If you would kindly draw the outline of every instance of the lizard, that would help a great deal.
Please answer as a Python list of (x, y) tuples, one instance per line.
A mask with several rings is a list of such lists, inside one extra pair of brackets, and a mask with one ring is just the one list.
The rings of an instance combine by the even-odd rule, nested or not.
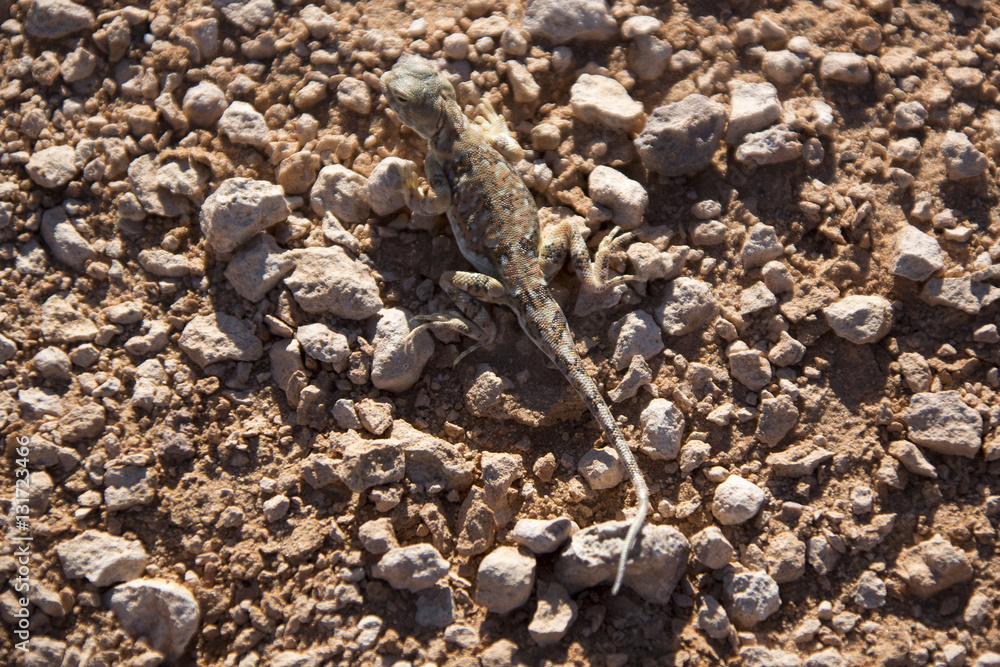
[(637, 512), (627, 531), (611, 594), (619, 593), (630, 554), (648, 514), (648, 491), (641, 470), (599, 388), (587, 372), (577, 349), (566, 317), (550, 291), (548, 283), (570, 255), (575, 271), (585, 288), (598, 293), (635, 277), (626, 275), (606, 278), (611, 254), (634, 238), (633, 233), (620, 234), (617, 226), (601, 240), (593, 261), (578, 227), (567, 219), (541, 232), (535, 200), (513, 166), (525, 153), (508, 131), (506, 120), (483, 98), (470, 120), (462, 111), (452, 84), (426, 59), (413, 57), (401, 61), (380, 77), (381, 90), (400, 121), (429, 142), (424, 164), (427, 187), (420, 186), (415, 167), (410, 162), (401, 178), (403, 195), (412, 211), (432, 215), (446, 213), (461, 253), (477, 272), (443, 271), (439, 283), (461, 312), (417, 317), (425, 322), (410, 331), (408, 340), (423, 330), (454, 330), (476, 341), (455, 360), (456, 365), (466, 355), (494, 340), (498, 332), (484, 304), (498, 304), (513, 310), (523, 330), (551, 360), (578, 393), (623, 462), (637, 497)]

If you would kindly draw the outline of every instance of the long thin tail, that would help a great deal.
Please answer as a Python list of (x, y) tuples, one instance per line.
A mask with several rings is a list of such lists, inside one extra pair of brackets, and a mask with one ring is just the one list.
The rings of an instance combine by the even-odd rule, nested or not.
[(535, 310), (534, 317), (521, 317), (522, 325), (539, 347), (553, 360), (582, 398), (623, 462), (637, 496), (637, 513), (627, 533), (623, 550), (620, 557), (612, 593), (617, 594), (621, 586), (629, 556), (637, 541), (648, 514), (648, 489), (636, 460), (616, 422), (615, 418), (593, 379), (588, 375), (577, 352), (564, 315), (556, 302), (549, 296), (548, 300), (537, 301), (532, 305)]
[(623, 580), (628, 559), (647, 517), (648, 511), (648, 489), (638, 464), (608, 406), (593, 381), (587, 374), (583, 373), (581, 378), (577, 373), (569, 378), (586, 403), (624, 464), (637, 496), (637, 511), (626, 536), (623, 550), (620, 556), (612, 593), (616, 595), (619, 591)]

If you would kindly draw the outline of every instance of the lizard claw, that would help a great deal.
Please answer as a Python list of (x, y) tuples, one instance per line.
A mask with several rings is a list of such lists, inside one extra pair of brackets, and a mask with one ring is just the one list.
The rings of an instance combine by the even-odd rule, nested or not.
[(496, 111), (488, 99), (483, 98), (477, 106), (474, 113), (476, 122), (480, 124), (484, 124), (488, 126), (495, 126), (498, 122), (502, 122), (506, 128), (505, 122)]
[(633, 241), (636, 237), (633, 232), (627, 232), (619, 236), (621, 229), (619, 226), (615, 226), (601, 241), (599, 245), (598, 253), (610, 253)]

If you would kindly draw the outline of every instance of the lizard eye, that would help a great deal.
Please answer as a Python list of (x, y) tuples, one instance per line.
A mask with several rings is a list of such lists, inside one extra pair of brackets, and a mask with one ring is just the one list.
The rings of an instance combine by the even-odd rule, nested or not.
[(395, 97), (396, 101), (403, 104), (407, 104), (409, 102), (409, 98), (405, 95), (401, 94), (396, 94)]

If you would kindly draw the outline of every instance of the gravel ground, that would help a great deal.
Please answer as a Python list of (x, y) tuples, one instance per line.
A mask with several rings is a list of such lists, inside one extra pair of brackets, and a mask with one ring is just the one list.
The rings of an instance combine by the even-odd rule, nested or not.
[[(0, 662), (24, 666), (197, 665), (255, 666), (754, 665), (1000, 665), (998, 525), (1000, 521), (1000, 225), (997, 178), (1000, 149), (1000, 8), (990, 1), (830, 0), (823, 2), (534, 0), (443, 2), (217, 0), (123, 5), (113, 1), (0, 0), (0, 430), (3, 436), (0, 569)], [(420, 333), (407, 344), (412, 318), (452, 307), (437, 282), (443, 270), (467, 269), (442, 218), (411, 214), (402, 187), (406, 168), (421, 170), (427, 145), (388, 111), (377, 78), (407, 56), (429, 58), (447, 74), (468, 114), (483, 99), (500, 111), (530, 156), (515, 166), (537, 198), (542, 225), (571, 220), (594, 247), (616, 225), (638, 236), (611, 267), (637, 279), (604, 295), (587, 294), (567, 269), (552, 282), (587, 364), (612, 403), (650, 485), (653, 511), (619, 597), (608, 588), (635, 496), (586, 408), (504, 309), (494, 308), (499, 340), (452, 365), (469, 341)]]

